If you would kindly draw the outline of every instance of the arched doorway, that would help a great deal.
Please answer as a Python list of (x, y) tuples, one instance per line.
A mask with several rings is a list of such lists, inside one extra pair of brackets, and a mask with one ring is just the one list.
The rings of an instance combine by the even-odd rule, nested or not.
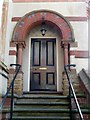
[[(63, 50), (61, 47), (61, 41), (73, 41), (74, 39), (72, 29), (70, 25), (67, 21), (63, 16), (56, 13), (52, 11), (40, 10), (42, 11), (36, 11), (27, 14), (23, 17), (21, 19), (16, 26), (13, 33), (12, 40), (14, 42), (17, 44), (18, 44), (18, 63), (22, 65), (22, 70), (24, 73), (23, 85), (23, 89), (24, 91), (37, 90), (49, 90), (62, 91), (62, 75), (64, 63), (64, 61), (68, 62), (66, 61), (68, 60), (64, 60), (65, 58)], [(46, 27), (47, 31), (45, 36), (43, 37), (41, 34), (40, 29), (42, 21), (42, 19), (43, 17), (46, 25)], [(65, 53), (67, 59), (67, 47), (65, 47)], [(26, 43), (26, 47), (24, 49), (23, 47)]]

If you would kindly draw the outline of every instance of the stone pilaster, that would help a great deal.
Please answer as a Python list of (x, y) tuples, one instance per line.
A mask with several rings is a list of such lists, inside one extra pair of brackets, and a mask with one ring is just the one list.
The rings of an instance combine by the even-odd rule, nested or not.
[(64, 62), (66, 66), (68, 63), (68, 43), (64, 43)]
[[(21, 67), (20, 71), (17, 76), (14, 83), (14, 93), (20, 95), (23, 93), (23, 78), (22, 67)], [(25, 48), (25, 42), (15, 42), (15, 43), (17, 46), (17, 55), (18, 53), (17, 58), (17, 62), (16, 63), (20, 64), (22, 66), (22, 56), (23, 48)], [(12, 80), (15, 73), (15, 69), (10, 69), (9, 72), (10, 73), (9, 76), (8, 86), (9, 86)]]
[[(80, 92), (79, 85), (79, 80), (78, 76), (76, 72), (76, 69), (73, 69), (70, 71), (71, 79), (75, 92), (78, 93)], [(62, 76), (63, 82), (63, 91), (64, 95), (67, 95), (69, 91), (69, 86), (67, 77), (65, 73), (63, 72)]]
[(18, 52), (17, 61), (18, 64), (22, 65), (22, 56), (23, 44), (22, 42), (18, 43), (17, 42), (18, 47), (18, 51), (17, 49)]
[(64, 52), (64, 65), (67, 65), (68, 63), (68, 41), (62, 41), (61, 44), (62, 47)]

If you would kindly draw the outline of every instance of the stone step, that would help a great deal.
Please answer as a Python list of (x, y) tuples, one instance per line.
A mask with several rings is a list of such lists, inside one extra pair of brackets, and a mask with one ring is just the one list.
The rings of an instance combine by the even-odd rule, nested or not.
[(18, 108), (14, 108), (13, 112), (19, 112), (17, 113), (22, 112), (32, 112), (37, 113), (35, 112), (46, 113), (59, 113), (57, 112), (62, 113), (68, 113), (69, 111), (69, 109), (53, 109), (47, 108), (49, 109), (45, 108), (39, 108), (35, 109), (31, 108), (33, 109), (26, 108), (22, 108), (24, 109), (20, 108), (16, 109)]
[(63, 96), (58, 95), (60, 96), (56, 95), (46, 95), (48, 94), (44, 95), (37, 94), (35, 95), (27, 95), (19, 96), (17, 100), (19, 102), (26, 102), (24, 101), (29, 102), (38, 102), (36, 101), (41, 102), (46, 102), (44, 101), (49, 102), (55, 102), (58, 101), (56, 102), (64, 101), (68, 101), (68, 97), (66, 96), (61, 95)]
[[(90, 109), (84, 109), (86, 108), (82, 109), (81, 110), (83, 114), (90, 114)], [(78, 111), (79, 110), (75, 109), (71, 112), (76, 113), (78, 113)]]
[(29, 99), (27, 98), (32, 99), (67, 99), (68, 97), (69, 96), (65, 96), (61, 95), (63, 96), (59, 95), (46, 95), (48, 94), (44, 95), (37, 94), (35, 95), (36, 94), (33, 95), (29, 94), (25, 95), (27, 94), (20, 96), (19, 95), (18, 99), (24, 99), (22, 98)]
[(16, 117), (14, 115), (13, 120), (56, 120), (54, 119), (59, 120), (70, 120), (70, 117), (62, 117), (50, 116), (37, 116), (31, 117), (33, 116), (29, 117), (23, 116), (24, 117), (20, 116)]
[[(38, 112), (42, 112), (40, 113), (47, 112), (45, 113), (49, 112), (47, 113), (51, 112), (50, 113), (52, 112), (59, 113), (57, 112), (61, 113), (59, 112), (64, 113), (68, 113), (69, 111), (69, 109), (25, 109), (27, 108), (20, 109), (22, 108), (18, 109), (14, 108), (13, 112), (35, 112), (33, 113)], [(6, 113), (10, 112), (10, 108), (5, 108), (1, 110), (0, 109), (0, 113)], [(86, 108), (80, 110), (83, 112), (81, 113), (86, 114), (90, 114), (90, 109), (84, 109)], [(77, 109), (73, 109), (72, 113), (73, 112), (74, 113), (78, 113), (78, 110)]]
[(22, 108), (28, 108), (26, 107), (31, 108), (39, 108), (37, 107), (42, 108), (69, 108), (69, 102), (44, 102), (46, 101), (42, 102), (38, 101), (39, 102), (35, 101), (37, 102), (25, 102), (27, 101), (21, 102), (23, 101), (19, 102), (17, 102), (19, 101), (15, 102), (14, 106), (15, 104), (15, 108), (21, 107)]
[[(84, 93), (80, 93), (80, 92), (76, 94), (76, 97), (79, 98), (86, 98), (86, 95)], [(73, 99), (73, 96), (72, 97)]]
[(19, 101), (15, 102), (15, 105), (69, 105), (69, 102), (17, 102)]
[(55, 116), (58, 117), (56, 116), (61, 117), (65, 117), (63, 116), (68, 117), (71, 115), (68, 113), (63, 113), (65, 112), (61, 113), (57, 112), (59, 113), (54, 112), (56, 113), (52, 112), (51, 113), (49, 112), (50, 113), (46, 112), (42, 112), (44, 113), (38, 112), (32, 112), (34, 113), (28, 112), (21, 112), (23, 113), (19, 112), (15, 112), (14, 111), (13, 116), (24, 116), (28, 117), (32, 116), (36, 117), (34, 116), (39, 116), (43, 117), (44, 116), (49, 116), (47, 117), (51, 116)]
[[(20, 116), (23, 117), (24, 116), (29, 117), (33, 116), (31, 117), (40, 116), (38, 117), (49, 116), (47, 117), (51, 116), (55, 116), (58, 117), (56, 116), (61, 117), (65, 117), (63, 116), (68, 117), (69, 117), (69, 109), (60, 109), (56, 108), (55, 110), (52, 106), (52, 108), (36, 108), (38, 109), (34, 108), (36, 109), (31, 108), (33, 109), (25, 108), (17, 108), (19, 109), (15, 108), (14, 108), (13, 112), (13, 116), (16, 117)], [(10, 114), (8, 114), (10, 111), (10, 109), (3, 109), (2, 113), (4, 114), (5, 112), (8, 116)]]
[[(43, 119), (47, 119), (51, 120), (49, 119), (65, 120), (69, 120), (70, 118), (69, 100), (69, 97), (67, 96), (61, 95), (58, 93), (54, 93), (50, 94), (46, 93), (42, 94), (44, 93), (36, 93), (38, 94), (32, 93), (33, 94), (28, 93), (26, 94), (21, 95), (23, 96), (16, 96), (16, 100), (14, 105), (13, 114), (13, 119), (20, 120), (18, 119), (24, 120), (29, 119), (33, 120), (34, 119), (40, 120), (39, 119), (45, 120)], [(84, 98), (87, 97), (83, 94), (77, 94), (77, 98)], [(85, 114), (90, 114), (90, 110), (89, 112), (87, 109), (82, 109), (82, 112)], [(2, 112), (4, 113), (8, 113), (6, 114), (10, 115), (8, 114), (10, 110), (8, 109), (3, 109)], [(72, 111), (74, 112), (72, 113), (77, 114), (78, 111), (76, 109)], [(73, 99), (73, 96), (72, 97)]]
[[(50, 94), (46, 93), (45, 94), (39, 93), (33, 94), (35, 93), (30, 94), (32, 93), (29, 94), (29, 93), (25, 94), (21, 95), (23, 96), (14, 96), (18, 99), (24, 99), (22, 98), (29, 99), (27, 98), (34, 99), (67, 99), (68, 97), (68, 95), (62, 95), (58, 93), (54, 93)], [(80, 93), (80, 92), (75, 95), (78, 97), (85, 97), (87, 96), (83, 93)]]
[(52, 108), (54, 107), (50, 108), (37, 108), (33, 109), (35, 108), (29, 109), (30, 108), (25, 108), (21, 109), (23, 108), (17, 108), (19, 109), (15, 108), (13, 114), (15, 116), (29, 116), (27, 117), (32, 116), (43, 116), (41, 117), (46, 116), (54, 116), (58, 117), (56, 116), (61, 117), (65, 117), (63, 116), (69, 117), (69, 109), (64, 109), (60, 108), (62, 109), (56, 108)]
[(24, 90), (23, 95), (30, 95), (28, 94), (33, 95), (38, 95), (36, 94), (41, 95), (48, 95), (46, 94), (51, 95), (63, 95), (63, 92), (61, 91), (62, 92), (58, 91), (34, 91), (26, 92), (28, 91), (25, 92)]

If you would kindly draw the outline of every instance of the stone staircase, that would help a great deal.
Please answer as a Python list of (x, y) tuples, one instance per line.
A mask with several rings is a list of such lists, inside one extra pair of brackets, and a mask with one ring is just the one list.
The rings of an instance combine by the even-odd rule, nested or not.
[[(57, 93), (57, 92), (55, 93), (32, 93), (26, 94), (26, 93), (21, 96), (17, 96), (15, 99), (14, 104), (13, 116), (13, 120), (52, 120), (50, 119), (55, 120), (70, 120), (70, 116), (69, 103), (69, 98), (66, 94), (66, 97), (65, 95), (61, 95), (61, 93)], [(1, 120), (9, 120), (9, 108), (4, 108), (2, 111), (3, 115), (2, 113), (3, 119)], [(83, 114), (87, 116), (85, 116), (85, 120), (89, 120), (88, 116), (86, 115), (89, 114), (90, 114), (90, 109), (86, 109), (85, 107), (83, 108), (82, 109)], [(80, 120), (77, 114), (77, 111), (74, 107), (73, 112), (73, 120)], [(81, 94), (78, 94), (77, 96), (79, 100), (84, 99), (85, 99), (85, 95)], [(82, 106), (82, 104), (80, 105)]]
[(48, 93), (50, 94), (46, 93), (42, 94), (38, 93), (39, 94), (24, 94), (23, 96), (19, 97), (15, 103), (13, 116), (13, 120), (38, 120), (42, 119), (43, 120), (47, 120), (45, 119), (49, 120), (53, 119), (53, 120), (57, 119), (58, 120), (70, 120), (69, 109), (69, 104), (68, 97), (66, 96), (61, 95), (58, 93)]
[[(67, 78), (65, 73), (63, 73), (63, 94), (58, 92), (36, 92), (24, 93), (23, 95), (19, 96), (14, 96), (14, 103), (13, 116), (13, 120), (47, 120), (45, 119), (50, 120), (70, 120), (70, 112), (69, 105), (68, 88), (68, 83)], [(75, 91), (75, 92), (77, 95), (77, 96), (81, 109), (84, 116), (84, 120), (90, 120), (90, 105), (88, 105), (86, 97), (86, 94), (83, 94), (83, 89), (81, 92), (80, 87), (79, 79), (76, 73), (76, 70), (72, 70), (71, 72), (72, 76), (72, 80), (71, 78)], [(2, 119), (0, 120), (9, 120), (10, 113), (9, 115), (10, 108), (8, 107), (6, 108), (4, 108), (1, 112), (3, 113), (2, 115)], [(79, 113), (78, 112), (75, 105), (73, 98), (72, 99), (72, 105), (73, 109), (72, 113), (73, 115), (73, 119), (71, 120), (80, 120), (77, 113)]]
[[(14, 101), (13, 119), (14, 120), (47, 120), (45, 119), (50, 120), (70, 120), (70, 116), (69, 103), (69, 99), (68, 95), (61, 95), (61, 93), (57, 93), (58, 92), (54, 93), (34, 93), (24, 94), (21, 96), (16, 96), (15, 100)], [(85, 95), (81, 94), (78, 94), (77, 97), (80, 103), (80, 107), (81, 106), (84, 117), (84, 120), (90, 120), (90, 107), (89, 110), (87, 105), (86, 107), (84, 103), (85, 101)], [(7, 108), (4, 108), (2, 111), (3, 115), (2, 113), (2, 119), (0, 120), (9, 120), (9, 110), (11, 109)], [(73, 112), (72, 110), (73, 118), (72, 120), (80, 120), (77, 113), (78, 113), (76, 108), (77, 107), (73, 106)], [(72, 101), (73, 105), (75, 104)]]

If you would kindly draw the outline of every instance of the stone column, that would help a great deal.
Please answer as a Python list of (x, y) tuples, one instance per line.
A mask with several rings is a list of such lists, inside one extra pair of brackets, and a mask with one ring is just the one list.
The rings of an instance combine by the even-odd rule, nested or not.
[[(14, 82), (14, 93), (20, 95), (22, 95), (23, 91), (23, 78), (22, 65), (22, 56), (23, 48), (25, 48), (25, 42), (18, 42), (16, 43), (17, 45), (17, 55), (18, 53), (17, 59), (17, 63), (21, 65), (21, 68)], [(13, 74), (10, 74), (9, 77), (10, 81), (9, 79), (9, 84), (10, 84), (13, 77)]]
[(17, 43), (18, 47), (18, 54), (17, 63), (21, 65), (22, 65), (22, 51), (24, 47), (25, 49), (25, 42), (19, 42), (21, 43)]
[(62, 42), (61, 40), (61, 47), (63, 48), (64, 56), (64, 65), (67, 65), (68, 63), (68, 41), (63, 40)]
[(22, 52), (23, 46), (20, 42), (18, 45), (18, 56), (17, 60), (18, 64), (22, 65)]
[(64, 43), (64, 64), (67, 65), (68, 63), (68, 43)]

